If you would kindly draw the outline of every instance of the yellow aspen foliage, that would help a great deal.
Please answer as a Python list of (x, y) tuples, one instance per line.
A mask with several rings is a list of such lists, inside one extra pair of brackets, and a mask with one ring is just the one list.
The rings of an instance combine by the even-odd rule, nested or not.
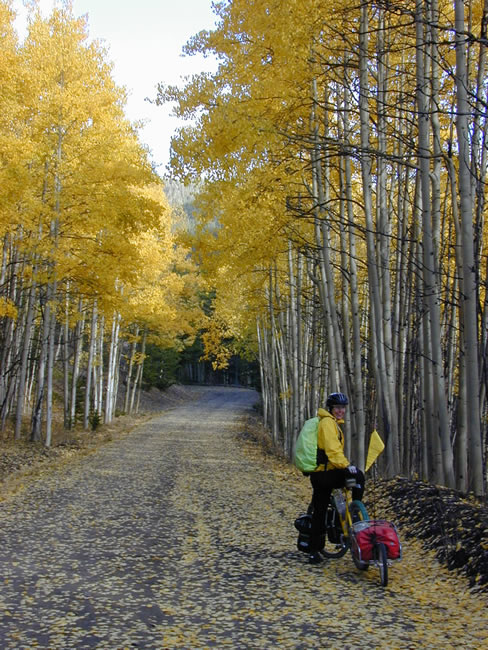
[[(47, 20), (34, 13), (21, 53), (25, 69), (30, 72), (26, 82), (26, 101), (30, 108), (29, 125), (30, 135), (35, 147), (35, 154), (30, 162), (30, 184), (33, 201), (20, 215), (23, 231), (32, 234), (23, 240), (22, 246), (50, 261), (49, 273), (55, 272), (59, 282), (69, 280), (72, 292), (75, 287), (85, 295), (98, 295), (113, 308), (121, 298), (120, 287), (137, 282), (141, 268), (147, 267), (147, 259), (157, 259), (137, 238), (156, 231), (161, 252), (169, 249), (169, 226), (161, 230), (161, 201), (150, 188), (159, 182), (149, 164), (146, 152), (138, 142), (136, 131), (123, 115), (124, 90), (116, 87), (111, 77), (111, 66), (106, 63), (106, 52), (96, 43), (87, 43), (86, 20), (73, 18), (70, 7), (55, 10)], [(55, 236), (50, 235), (55, 222)]]
[(0, 196), (0, 236), (11, 229), (12, 223), (16, 223), (16, 215), (18, 208), (18, 203), (24, 194), (24, 189), (28, 181), (28, 176), (26, 164), (31, 151), (29, 141), (25, 132), (23, 121), (25, 114), (25, 103), (22, 96), (24, 72), (18, 52), (17, 38), (13, 26), (14, 15), (9, 2), (1, 1), (0, 6), (0, 157), (1, 161), (0, 170), (0, 185), (2, 189)]
[[(23, 278), (43, 283), (55, 276), (59, 291), (65, 285), (73, 296), (78, 292), (90, 298), (99, 297), (99, 308), (127, 312), (127, 320), (134, 314), (134, 305), (148, 317), (159, 319), (161, 330), (165, 323), (178, 321), (175, 297), (181, 290), (188, 291), (188, 282), (176, 271), (171, 212), (162, 192), (161, 183), (152, 170), (145, 150), (138, 141), (136, 128), (124, 117), (125, 91), (114, 84), (105, 49), (97, 42), (88, 43), (86, 18), (74, 18), (70, 4), (56, 10), (45, 20), (35, 8), (31, 14), (27, 35), (17, 54), (13, 32), (9, 27), (12, 16), (2, 4), (5, 20), (3, 57), (5, 72), (18, 84), (22, 77), (22, 104), (25, 113), (17, 112), (16, 119), (31, 145), (25, 148), (29, 157), (23, 161), (27, 175), (21, 202), (16, 206), (15, 219), (9, 218), (9, 227), (15, 233), (14, 246), (24, 254)], [(9, 102), (16, 96), (16, 86), (5, 84), (10, 90)], [(9, 47), (17, 64), (18, 74), (8, 56)], [(65, 311), (62, 300), (60, 310)]]
[(180, 246), (176, 247), (176, 236), (173, 232), (173, 214), (160, 185), (155, 184), (141, 189), (140, 194), (151, 199), (151, 204), (159, 206), (158, 226), (141, 232), (129, 239), (128, 245), (132, 247), (133, 266), (139, 270), (124, 287), (124, 296), (128, 299), (123, 311), (126, 323), (139, 323), (153, 333), (153, 338), (168, 345), (176, 343), (177, 337), (182, 335), (193, 336), (195, 331), (195, 325), (201, 314), (197, 301), (196, 290), (198, 283), (194, 266), (188, 259), (188, 253)]
[(17, 318), (18, 311), (14, 303), (9, 299), (4, 297), (0, 297), (0, 318), (7, 317), (13, 320)]

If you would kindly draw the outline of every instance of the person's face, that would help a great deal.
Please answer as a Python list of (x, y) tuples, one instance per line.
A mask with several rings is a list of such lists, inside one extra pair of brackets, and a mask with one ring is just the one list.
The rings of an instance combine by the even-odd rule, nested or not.
[(340, 420), (344, 419), (345, 414), (346, 410), (346, 406), (338, 405), (332, 407), (332, 415), (338, 420)]

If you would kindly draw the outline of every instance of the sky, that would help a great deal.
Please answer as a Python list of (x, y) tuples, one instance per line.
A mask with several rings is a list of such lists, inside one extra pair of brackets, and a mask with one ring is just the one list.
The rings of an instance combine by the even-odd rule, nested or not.
[[(216, 17), (212, 11), (210, 0), (73, 0), (73, 12), (75, 16), (88, 15), (89, 40), (102, 39), (109, 52), (109, 58), (114, 64), (113, 76), (118, 86), (125, 86), (129, 92), (126, 113), (130, 121), (143, 120), (146, 124), (140, 132), (140, 140), (151, 149), (151, 159), (156, 165), (160, 175), (164, 174), (169, 158), (170, 137), (181, 123), (171, 114), (170, 105), (158, 107), (144, 100), (148, 97), (155, 98), (157, 83), (181, 84), (183, 76), (214, 69), (215, 65), (210, 58), (182, 56), (182, 48), (189, 38), (203, 29), (213, 29)], [(25, 31), (25, 11), (22, 0), (13, 0), (13, 7), (17, 14), (16, 28), (21, 39)], [(38, 0), (43, 16), (48, 16), (57, 0)]]

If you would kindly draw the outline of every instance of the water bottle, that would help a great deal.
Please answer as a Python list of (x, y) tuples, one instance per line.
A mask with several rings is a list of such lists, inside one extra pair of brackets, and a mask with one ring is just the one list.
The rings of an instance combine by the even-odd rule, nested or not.
[(333, 494), (336, 507), (342, 519), (343, 518), (345, 517), (346, 509), (346, 504), (344, 496), (341, 490), (334, 490)]

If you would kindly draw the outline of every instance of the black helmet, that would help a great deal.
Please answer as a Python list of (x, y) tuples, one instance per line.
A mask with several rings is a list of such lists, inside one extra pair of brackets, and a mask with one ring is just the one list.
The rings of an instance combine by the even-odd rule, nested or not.
[(327, 397), (326, 406), (329, 411), (335, 406), (344, 406), (348, 405), (348, 399), (346, 395), (342, 393), (336, 393), (332, 393)]

